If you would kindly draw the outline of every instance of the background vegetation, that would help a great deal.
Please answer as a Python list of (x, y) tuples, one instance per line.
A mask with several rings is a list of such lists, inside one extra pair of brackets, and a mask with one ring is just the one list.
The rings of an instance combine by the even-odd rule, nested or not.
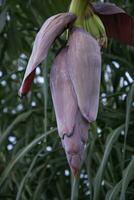
[[(70, 0), (0, 0), (0, 200), (7, 200), (68, 200), (72, 199), (89, 200), (134, 200), (134, 101), (133, 97), (134, 91), (134, 85), (133, 81), (134, 73), (134, 48), (109, 39), (108, 48), (102, 51), (103, 60), (99, 114), (96, 122), (91, 125), (89, 132), (89, 139), (85, 154), (85, 158), (80, 174), (80, 179), (74, 180), (71, 176), (64, 152), (61, 146), (57, 132), (54, 112), (49, 87), (49, 72), (53, 58), (58, 49), (64, 42), (64, 35), (57, 39), (50, 52), (47, 61), (37, 68), (36, 75), (31, 92), (21, 101), (17, 95), (32, 47), (35, 36), (42, 23), (50, 16), (60, 12), (67, 11)], [(109, 2), (115, 3), (123, 8), (132, 16), (134, 16), (134, 1), (130, 0), (113, 0)]]

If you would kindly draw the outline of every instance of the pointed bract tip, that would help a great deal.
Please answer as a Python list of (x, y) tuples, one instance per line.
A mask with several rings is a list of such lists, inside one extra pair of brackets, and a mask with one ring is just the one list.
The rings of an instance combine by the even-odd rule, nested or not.
[(78, 176), (77, 175), (80, 169), (82, 157), (83, 157), (84, 146), (83, 142), (82, 142), (80, 137), (74, 133), (72, 133), (74, 134), (69, 137), (65, 135), (63, 141), (62, 141), (64, 149), (65, 149), (66, 154), (69, 166), (70, 166), (72, 173), (74, 176)]
[(79, 155), (75, 154), (71, 156), (68, 157), (70, 157), (69, 161), (69, 165), (71, 169), (73, 176), (77, 177), (75, 176), (77, 176), (80, 169), (81, 159)]
[(77, 177), (79, 170), (80, 169), (72, 168), (71, 169), (72, 173), (74, 177)]

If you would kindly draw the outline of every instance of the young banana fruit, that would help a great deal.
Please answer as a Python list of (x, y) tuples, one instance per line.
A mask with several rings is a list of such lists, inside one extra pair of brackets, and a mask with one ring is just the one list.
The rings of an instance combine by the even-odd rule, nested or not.
[(85, 18), (84, 23), (84, 29), (88, 32), (99, 42), (100, 46), (106, 47), (107, 45), (107, 38), (105, 28), (100, 18), (95, 14), (93, 13), (89, 16), (91, 17)]

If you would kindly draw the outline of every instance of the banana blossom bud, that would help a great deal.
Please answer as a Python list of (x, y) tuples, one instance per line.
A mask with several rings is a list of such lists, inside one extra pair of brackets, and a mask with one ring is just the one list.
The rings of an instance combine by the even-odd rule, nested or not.
[(88, 124), (87, 122), (81, 114), (78, 105), (76, 94), (74, 90), (72, 81), (71, 81), (68, 69), (68, 47), (64, 47), (59, 53), (56, 57), (52, 66), (52, 67), (50, 75), (50, 83), (53, 102), (55, 110), (58, 129), (59, 135), (60, 137), (67, 156), (67, 159), (73, 174), (77, 175), (80, 165), (84, 149), (85, 143), (87, 142), (88, 134)]
[[(76, 11), (72, 5), (71, 8), (74, 14), (70, 13), (61, 13), (49, 18), (43, 25), (37, 35), (34, 43), (33, 48), (24, 77), (22, 84), (19, 90), (19, 95), (22, 96), (26, 94), (29, 90), (34, 76), (36, 67), (46, 58), (49, 49), (54, 41), (65, 29), (69, 28), (69, 36), (67, 46), (61, 49), (61, 50), (56, 57), (53, 63), (50, 77), (50, 81), (52, 97), (55, 111), (59, 135), (66, 153), (67, 159), (71, 169), (74, 175), (77, 175), (86, 143), (88, 138), (88, 127), (90, 122), (96, 120), (98, 109), (101, 72), (101, 57), (100, 48), (99, 44), (103, 46), (106, 42), (106, 36), (111, 37), (127, 44), (134, 45), (133, 34), (133, 21), (131, 17), (124, 12), (124, 11), (113, 4), (107, 3), (90, 4), (86, 2), (83, 6), (81, 16), (79, 16), (79, 9)], [(89, 15), (85, 6), (90, 6), (90, 10), (93, 15)], [(102, 39), (104, 35), (105, 40), (100, 43), (98, 44), (97, 39)], [(81, 9), (80, 3), (78, 7)], [(79, 0), (79, 3), (83, 1)], [(106, 28), (106, 34), (104, 33)], [(78, 22), (76, 19), (77, 16)]]
[(85, 143), (87, 142), (88, 134), (88, 122), (91, 122), (95, 120), (97, 115), (98, 110), (99, 92), (100, 88), (101, 66), (101, 59), (100, 48), (96, 40), (89, 34), (80, 28), (73, 28), (70, 34), (67, 47), (62, 49), (55, 59), (52, 68), (50, 76), (51, 90), (53, 102), (55, 110), (59, 134), (61, 138), (64, 149), (65, 149), (68, 161), (74, 175), (78, 173), (84, 149)]

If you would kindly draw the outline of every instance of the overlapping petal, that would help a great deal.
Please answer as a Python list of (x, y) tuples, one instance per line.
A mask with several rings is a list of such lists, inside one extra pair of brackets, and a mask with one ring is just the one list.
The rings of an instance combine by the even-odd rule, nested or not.
[(50, 80), (51, 92), (53, 100), (56, 116), (57, 123), (58, 127), (58, 131), (61, 138), (63, 138), (65, 134), (69, 136), (72, 135), (72, 134), (74, 127), (76, 117), (77, 107), (77, 101), (75, 93), (69, 75), (67, 68), (68, 68), (67, 63), (67, 49), (69, 48), (63, 48), (59, 53), (55, 59), (53, 64), (52, 67), (50, 75)]
[(75, 28), (71, 31), (68, 43), (68, 68), (71, 80), (77, 97), (78, 103), (78, 105), (82, 114), (85, 118), (87, 120), (90, 122), (95, 120), (97, 115), (98, 110), (99, 96), (100, 87), (101, 69), (101, 59), (100, 48), (96, 40), (89, 34), (82, 29), (80, 28)]
[(46, 21), (42, 26), (36, 37), (33, 47), (32, 53), (29, 60), (27, 67), (22, 84), (19, 91), (19, 95), (22, 96), (26, 94), (29, 90), (33, 79), (34, 77), (36, 67), (46, 58), (47, 54), (48, 51), (51, 45), (59, 34), (61, 34), (67, 26), (75, 20), (75, 15), (70, 13), (62, 13), (51, 17), (47, 20)]
[(79, 109), (78, 108), (77, 112), (74, 129), (73, 130), (73, 134), (69, 137), (66, 135), (65, 135), (63, 140), (62, 141), (63, 146), (66, 152), (67, 159), (71, 169), (74, 176), (76, 176), (79, 170), (83, 156), (85, 144), (86, 144), (88, 137), (88, 124), (86, 120), (85, 120), (81, 114)]
[(118, 7), (114, 4), (110, 3), (95, 3), (91, 5), (95, 13), (99, 15), (105, 27), (106, 31), (108, 37), (111, 37), (121, 42), (126, 44), (133, 45), (134, 47), (134, 38), (133, 34), (134, 22), (131, 16), (130, 16), (122, 9)]
[(59, 134), (61, 138), (63, 146), (65, 150), (67, 156), (68, 162), (74, 175), (76, 175), (80, 167), (80, 165), (84, 149), (84, 146), (87, 140), (88, 136), (88, 124), (81, 114), (79, 109), (78, 106), (76, 95), (68, 72), (68, 59), (67, 55), (68, 47), (66, 47), (61, 50), (55, 59), (52, 68), (50, 76), (50, 81), (52, 97), (55, 110), (58, 129)]

